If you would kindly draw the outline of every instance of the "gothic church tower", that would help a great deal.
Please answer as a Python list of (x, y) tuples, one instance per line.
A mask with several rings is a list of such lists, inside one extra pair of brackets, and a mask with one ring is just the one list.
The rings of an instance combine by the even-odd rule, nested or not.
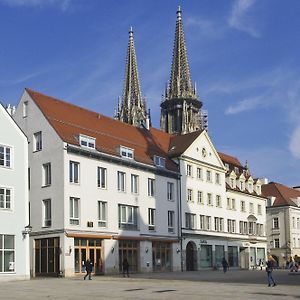
[(162, 130), (171, 134), (184, 134), (205, 128), (204, 120), (201, 112), (202, 102), (198, 99), (195, 86), (193, 86), (191, 79), (184, 34), (183, 27), (182, 16), (180, 7), (178, 7), (174, 45), (170, 80), (167, 85), (164, 96), (161, 103), (161, 113), (160, 126)]
[(148, 128), (150, 120), (149, 121), (149, 116), (147, 113), (145, 100), (142, 99), (138, 73), (136, 53), (135, 49), (133, 33), (132, 26), (129, 32), (129, 38), (127, 54), (125, 72), (124, 87), (121, 104), (119, 101), (117, 110), (115, 114), (115, 118), (121, 121), (135, 126), (139, 126), (143, 125)]

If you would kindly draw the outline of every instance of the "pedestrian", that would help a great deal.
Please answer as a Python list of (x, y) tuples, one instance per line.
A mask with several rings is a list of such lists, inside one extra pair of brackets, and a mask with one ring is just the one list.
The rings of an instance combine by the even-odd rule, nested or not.
[(268, 260), (266, 264), (266, 269), (268, 281), (268, 286), (270, 287), (272, 282), (272, 285), (273, 287), (277, 285), (275, 282), (274, 278), (273, 277), (273, 271), (275, 262), (274, 258), (270, 255), (269, 254)]
[(125, 277), (125, 272), (128, 278), (129, 276), (129, 264), (127, 258), (124, 258), (123, 262), (122, 266), (123, 264), (123, 277)]
[(93, 267), (93, 266), (92, 262), (88, 259), (87, 259), (84, 264), (86, 272), (86, 276), (85, 274), (84, 279), (85, 281), (86, 277), (89, 277), (89, 280), (92, 280), (91, 275)]
[(295, 259), (291, 256), (290, 255), (289, 262), (289, 266), (290, 272), (294, 272), (292, 271), (298, 272), (298, 266), (295, 261)]
[(260, 270), (262, 270), (262, 266), (263, 264), (261, 259), (259, 259), (258, 265), (260, 268)]
[(229, 265), (226, 259), (224, 258), (226, 257), (223, 257), (222, 262), (223, 272), (226, 273), (229, 266)]

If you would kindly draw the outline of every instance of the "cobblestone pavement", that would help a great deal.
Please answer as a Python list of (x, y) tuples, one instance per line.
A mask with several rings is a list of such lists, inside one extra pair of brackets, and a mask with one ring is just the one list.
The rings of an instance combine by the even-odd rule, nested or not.
[(94, 276), (91, 281), (87, 280), (84, 281), (82, 277), (66, 278), (42, 278), (23, 281), (5, 282), (1, 282), (0, 299), (11, 300), (19, 299), (30, 300), (53, 299), (58, 300), (62, 299), (67, 300), (87, 299), (91, 300), (98, 299), (181, 299), (251, 299), (256, 300), (273, 299), (283, 300), (287, 299), (300, 300), (300, 275), (290, 275), (285, 271), (274, 271), (274, 276), (278, 283), (277, 287), (267, 287), (266, 274), (264, 271), (230, 271), (225, 274), (219, 271), (210, 271), (167, 273), (134, 274), (129, 278), (125, 278), (118, 276)]

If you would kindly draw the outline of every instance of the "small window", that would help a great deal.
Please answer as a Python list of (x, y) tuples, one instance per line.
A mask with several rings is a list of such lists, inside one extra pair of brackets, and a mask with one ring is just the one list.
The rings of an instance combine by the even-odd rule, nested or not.
[(117, 174), (117, 181), (118, 187), (117, 185), (118, 191), (125, 192), (126, 186), (126, 182), (125, 177), (126, 179), (126, 174), (123, 172), (118, 171)]
[(148, 229), (152, 231), (155, 230), (155, 218), (156, 210), (152, 208), (149, 208), (148, 211)]
[(165, 158), (161, 157), (155, 155), (154, 158), (154, 164), (159, 167), (165, 168)]
[(98, 188), (105, 189), (106, 189), (107, 173), (107, 169), (102, 167), (98, 167), (97, 170), (97, 184)]
[(11, 200), (12, 194), (11, 189), (5, 188), (0, 188), (0, 209), (11, 209), (11, 205), (12, 198)]
[(274, 217), (276, 218), (273, 218), (273, 229), (279, 229), (279, 221), (278, 217)]
[(168, 211), (168, 232), (170, 233), (174, 233), (175, 223), (175, 212), (173, 211)]
[(155, 193), (155, 179), (149, 178), (148, 179), (148, 196), (153, 197)]
[(244, 212), (246, 211), (245, 205), (245, 201), (241, 201), (240, 203), (241, 207), (241, 211)]
[(12, 168), (11, 167), (11, 148), (9, 147), (0, 145), (0, 167)]
[(34, 132), (33, 141), (33, 151), (41, 151), (42, 149), (42, 132), (40, 131), (35, 133)]
[(211, 171), (207, 170), (206, 174), (207, 176), (207, 182), (212, 182)]
[(43, 200), (43, 227), (50, 227), (51, 225), (52, 220), (51, 219), (51, 199), (47, 199)]
[(24, 101), (26, 102), (23, 102), (23, 118), (27, 117), (28, 115), (28, 101)]
[(254, 205), (255, 204), (251, 203), (249, 205), (249, 212), (253, 214), (254, 212)]
[(15, 272), (15, 236), (13, 235), (6, 235), (0, 234), (0, 273), (4, 272), (6, 273), (11, 272)]
[(43, 186), (50, 186), (51, 184), (51, 163), (45, 163), (47, 164), (43, 164)]
[(167, 197), (168, 201), (174, 201), (174, 183), (168, 182), (167, 183)]
[(125, 158), (133, 159), (134, 157), (134, 150), (126, 147), (121, 146), (120, 149), (120, 155)]
[(239, 174), (239, 168), (238, 167), (234, 167), (234, 172), (237, 174)]
[(192, 177), (192, 165), (189, 165), (188, 163), (187, 168), (187, 176)]
[(70, 225), (79, 225), (79, 203), (80, 199), (79, 198), (71, 197), (70, 198)]
[(274, 248), (280, 248), (280, 246), (279, 239), (274, 239)]
[(139, 176), (134, 174), (131, 174), (131, 193), (134, 194), (138, 194), (138, 188)]
[(197, 179), (198, 179), (202, 180), (203, 178), (202, 172), (202, 168), (199, 168), (198, 166), (197, 171)]
[(212, 195), (213, 194), (209, 193), (207, 195), (207, 205), (213, 206), (211, 205), (213, 205), (212, 200)]
[(220, 175), (221, 174), (217, 173), (215, 175), (215, 180), (216, 184), (221, 184), (220, 179)]
[(78, 185), (79, 181), (79, 166), (80, 166), (79, 162), (70, 161), (69, 164), (69, 179), (70, 183), (77, 183)]
[(199, 204), (203, 204), (204, 203), (203, 198), (203, 192), (202, 191), (198, 191), (197, 194), (197, 201)]
[(107, 213), (107, 202), (102, 201), (98, 201), (98, 226), (101, 227), (106, 227), (107, 225), (107, 221), (106, 217)]
[(193, 202), (193, 190), (191, 189), (187, 189), (187, 202)]
[(81, 135), (80, 133), (79, 138), (79, 142), (81, 146), (86, 148), (95, 149), (96, 145), (96, 140), (95, 138), (84, 135)]
[(222, 207), (221, 196), (220, 195), (216, 195), (216, 206), (218, 207)]
[(258, 214), (261, 215), (262, 213), (262, 206), (260, 205), (258, 205)]
[(194, 214), (189, 213), (185, 213), (186, 229), (196, 229), (196, 215)]

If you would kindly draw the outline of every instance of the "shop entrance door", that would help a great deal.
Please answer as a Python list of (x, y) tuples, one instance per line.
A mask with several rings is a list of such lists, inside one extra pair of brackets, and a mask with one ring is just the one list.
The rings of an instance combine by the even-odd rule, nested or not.
[(197, 270), (197, 249), (195, 243), (190, 241), (187, 245), (186, 248), (186, 270), (189, 271), (193, 271)]

